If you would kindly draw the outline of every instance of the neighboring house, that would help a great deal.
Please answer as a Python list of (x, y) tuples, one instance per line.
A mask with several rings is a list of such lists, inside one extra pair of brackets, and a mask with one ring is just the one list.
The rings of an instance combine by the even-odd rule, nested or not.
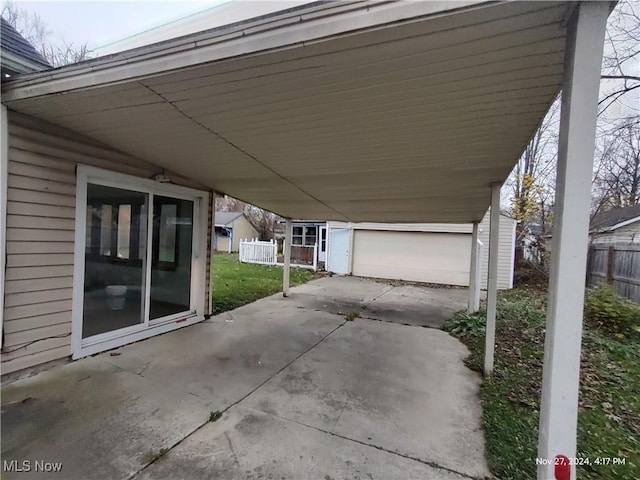
[(592, 244), (615, 243), (640, 243), (640, 204), (631, 206), (619, 208), (615, 208), (598, 214), (594, 216), (590, 223), (590, 239)]
[(292, 246), (309, 246), (318, 245), (317, 254), (317, 259), (318, 263), (326, 261), (327, 235), (327, 223), (322, 221), (318, 221), (292, 220)]
[[(351, 274), (359, 276), (465, 286), (469, 285), (470, 257), (470, 247), (472, 226), (468, 224), (401, 224), (328, 222), (329, 233), (327, 270), (341, 274)], [(516, 220), (502, 214), (500, 220), (498, 274), (498, 289), (513, 288), (515, 237)], [(487, 213), (480, 224), (478, 238), (484, 245), (481, 255), (481, 288), (486, 289), (488, 262), (489, 228), (489, 214)]]
[(37, 72), (52, 68), (48, 61), (24, 38), (3, 18), (1, 18), (1, 32), (0, 36), (1, 52), (1, 65), (2, 79), (8, 79), (17, 74)]
[(215, 240), (214, 247), (215, 251), (226, 252), (237, 252), (239, 249), (239, 244), (242, 239), (252, 239), (258, 237), (258, 232), (243, 212), (215, 212)]

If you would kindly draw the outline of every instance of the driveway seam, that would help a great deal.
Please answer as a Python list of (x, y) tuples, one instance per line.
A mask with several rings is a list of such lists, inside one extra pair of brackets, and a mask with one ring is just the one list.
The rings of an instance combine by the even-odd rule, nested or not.
[(397, 325), (402, 326), (420, 328), (426, 328), (436, 330), (442, 330), (442, 327), (438, 327), (427, 325), (416, 325), (394, 321), (392, 320), (388, 320), (366, 316), (361, 315), (359, 318), (365, 320), (375, 321), (377, 322), (388, 323)]
[(245, 408), (249, 408), (285, 421), (289, 421), (298, 425), (312, 429), (335, 437), (379, 450), (388, 453), (410, 460), (426, 465), (433, 468), (449, 472), (470, 480), (482, 480), (488, 477), (479, 477), (467, 474), (439, 464), (435, 462), (426, 460), (396, 451), (389, 450), (383, 447), (348, 437), (311, 425), (286, 417), (270, 412), (266, 412), (262, 410), (249, 407), (242, 407)]
[[(246, 399), (295, 362), (302, 357), (325, 341), (329, 336), (346, 324), (347, 320), (344, 320), (306, 350), (301, 353), (277, 371), (269, 376), (268, 378), (239, 399), (233, 402), (223, 409), (215, 413), (223, 414)], [(183, 442), (192, 435), (197, 432), (212, 421), (208, 418), (204, 423), (200, 424), (172, 445), (162, 451), (151, 461), (128, 477), (128, 480), (132, 480), (163, 457), (172, 450)]]

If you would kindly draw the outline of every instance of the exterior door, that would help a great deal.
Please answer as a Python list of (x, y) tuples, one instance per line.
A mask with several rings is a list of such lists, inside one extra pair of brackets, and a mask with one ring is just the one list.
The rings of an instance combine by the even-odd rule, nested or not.
[(141, 192), (89, 183), (87, 188), (84, 284), (84, 296), (82, 326), (82, 339), (88, 338), (145, 323), (145, 305), (146, 257), (145, 240), (147, 236), (147, 214), (149, 206), (149, 194)]
[(329, 255), (327, 265), (327, 270), (335, 273), (344, 275), (350, 273), (349, 269), (350, 258), (349, 251), (351, 235), (351, 229), (347, 228), (331, 228), (329, 235)]
[(326, 262), (327, 237), (327, 228), (328, 227), (324, 226), (319, 227), (320, 231), (320, 241), (318, 247), (318, 262)]
[(196, 322), (205, 315), (206, 249), (207, 193), (173, 185), (167, 185), (83, 166), (78, 171), (75, 263), (73, 302), (73, 357), (77, 358), (109, 349)]

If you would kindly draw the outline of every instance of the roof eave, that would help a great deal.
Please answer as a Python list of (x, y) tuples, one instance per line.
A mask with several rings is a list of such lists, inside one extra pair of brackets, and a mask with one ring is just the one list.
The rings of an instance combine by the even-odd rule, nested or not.
[(314, 3), (307, 9), (256, 19), (234, 26), (217, 28), (207, 31), (55, 69), (42, 73), (30, 74), (6, 83), (3, 87), (3, 101), (9, 102), (42, 96), (95, 88), (137, 78), (143, 78), (198, 65), (292, 47), (373, 28), (381, 28), (397, 22), (416, 21), (429, 17), (448, 14), (454, 11), (480, 8), (502, 2), (498, 1), (470, 0), (423, 2), (391, 2), (387, 0), (356, 0), (318, 5)]

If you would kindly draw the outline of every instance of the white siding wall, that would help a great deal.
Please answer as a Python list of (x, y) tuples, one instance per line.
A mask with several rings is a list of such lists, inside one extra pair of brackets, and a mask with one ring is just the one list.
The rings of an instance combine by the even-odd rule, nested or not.
[[(160, 168), (102, 146), (93, 141), (18, 114), (9, 114), (9, 166), (7, 204), (7, 261), (3, 328), (5, 336), (1, 357), (3, 374), (71, 355), (71, 332), (76, 181), (75, 170), (77, 164), (86, 164), (144, 177), (159, 173)], [(178, 180), (182, 184), (192, 186), (196, 185)]]
[[(501, 215), (500, 220), (499, 245), (498, 278), (498, 288), (503, 289), (512, 288), (513, 272), (514, 267), (513, 263), (514, 259), (515, 247), (514, 241), (516, 221), (512, 218)], [(484, 245), (481, 261), (482, 269), (482, 279), (481, 286), (482, 290), (487, 288), (487, 282), (489, 242), (489, 214), (487, 213), (479, 226), (479, 231), (478, 238)]]
[[(355, 231), (384, 232), (384, 235), (355, 236), (353, 255), (370, 255), (377, 263), (384, 264), (385, 278), (391, 278), (468, 286), (469, 264), (472, 226), (468, 224), (396, 224), (374, 223), (356, 223), (351, 225)], [(498, 289), (512, 288), (515, 222), (512, 218), (501, 216), (500, 225), (498, 279)], [(479, 226), (479, 239), (484, 245), (481, 263), (483, 270), (481, 288), (486, 289), (488, 266), (489, 214), (487, 213)], [(434, 266), (429, 274), (419, 272), (418, 268), (406, 268), (411, 263), (400, 258), (393, 258), (399, 254), (403, 257), (412, 256), (414, 267), (418, 266), (415, 261), (422, 253), (421, 263)], [(376, 277), (375, 266), (364, 268), (360, 261), (359, 273), (354, 270), (354, 274)], [(329, 222), (329, 227), (344, 228), (350, 225), (342, 222)], [(385, 243), (385, 249), (381, 250), (369, 243), (374, 240)], [(396, 259), (401, 266), (395, 273), (392, 264)], [(435, 276), (431, 275), (435, 270), (450, 269)], [(445, 256), (440, 262), (433, 254)], [(460, 238), (455, 235), (443, 237), (442, 234), (460, 234)], [(420, 238), (418, 232), (424, 232), (424, 238)], [(385, 250), (389, 258), (383, 258)], [(366, 250), (358, 252), (357, 248)]]
[(600, 244), (607, 243), (640, 243), (640, 220), (638, 222), (619, 228), (612, 232), (597, 234), (592, 235), (592, 243)]

